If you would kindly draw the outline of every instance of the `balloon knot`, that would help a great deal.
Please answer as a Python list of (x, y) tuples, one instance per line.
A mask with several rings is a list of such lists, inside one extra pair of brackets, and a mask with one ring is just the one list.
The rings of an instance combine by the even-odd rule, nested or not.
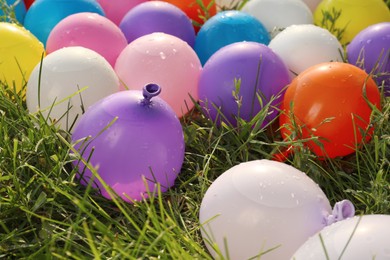
[(332, 212), (329, 216), (325, 217), (325, 221), (327, 226), (328, 226), (339, 221), (352, 217), (355, 215), (355, 208), (351, 201), (347, 200), (343, 200), (341, 201), (336, 203), (333, 208)]
[(151, 103), (151, 99), (161, 93), (161, 88), (159, 85), (152, 83), (148, 83), (150, 84), (145, 85), (142, 93), (144, 98), (141, 102), (145, 105), (150, 105)]

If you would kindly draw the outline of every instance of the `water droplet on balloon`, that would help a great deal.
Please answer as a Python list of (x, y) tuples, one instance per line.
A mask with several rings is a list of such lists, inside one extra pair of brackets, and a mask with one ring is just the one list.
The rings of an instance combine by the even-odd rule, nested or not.
[(295, 198), (295, 194), (293, 193), (291, 193), (291, 197), (294, 198)]
[(160, 54), (161, 59), (164, 59), (162, 60), (166, 59), (166, 56), (164, 52), (160, 52), (159, 54)]
[(365, 42), (368, 44), (369, 44), (373, 41), (370, 39)]
[(324, 201), (324, 197), (320, 195), (317, 195), (317, 201), (321, 202)]
[(297, 176), (293, 176), (293, 179), (297, 180), (301, 180), (301, 177)]

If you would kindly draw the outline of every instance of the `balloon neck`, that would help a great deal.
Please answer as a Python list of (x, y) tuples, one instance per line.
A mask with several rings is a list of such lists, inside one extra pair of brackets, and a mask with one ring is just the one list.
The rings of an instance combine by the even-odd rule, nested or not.
[(355, 208), (351, 201), (347, 200), (343, 200), (335, 204), (331, 214), (329, 216), (325, 217), (326, 226), (328, 226), (339, 221), (349, 218), (353, 217), (355, 214)]
[(151, 99), (156, 96), (158, 96), (161, 92), (161, 88), (159, 85), (152, 83), (145, 85), (143, 89), (143, 95), (144, 99), (140, 102), (143, 104), (147, 106), (151, 104)]

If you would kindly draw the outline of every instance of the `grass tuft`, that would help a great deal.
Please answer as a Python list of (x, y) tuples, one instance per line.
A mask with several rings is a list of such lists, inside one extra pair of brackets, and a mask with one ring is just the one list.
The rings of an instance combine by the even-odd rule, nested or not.
[[(175, 187), (162, 194), (159, 189), (152, 191), (149, 199), (129, 204), (118, 199), (110, 201), (99, 195), (99, 191), (79, 184), (72, 162), (77, 158), (77, 154), (71, 153), (72, 147), (67, 141), (68, 137), (54, 125), (49, 125), (41, 114), (29, 114), (23, 100), (4, 84), (0, 91), (0, 195), (0, 256), (8, 258), (36, 258), (53, 257), (61, 259), (108, 258), (129, 259), (140, 258), (211, 259), (201, 238), (198, 217), (201, 201), (207, 189), (216, 178), (231, 167), (241, 162), (271, 157), (274, 152), (290, 145), (292, 141), (281, 141), (275, 121), (262, 128), (262, 123), (267, 113), (267, 104), (249, 123), (238, 119), (238, 125), (233, 127), (223, 123), (219, 125), (208, 120), (198, 105), (181, 119), (185, 135), (186, 155), (182, 171), (177, 179)], [(332, 204), (345, 199), (351, 200), (354, 204), (358, 214), (390, 214), (389, 169), (390, 145), (390, 98), (382, 96), (382, 111), (375, 110), (372, 117), (375, 128), (372, 141), (363, 145), (352, 155), (342, 158), (320, 160), (302, 145), (304, 141), (294, 141), (294, 146), (300, 147), (287, 162), (308, 174), (323, 190)]]
[(29, 114), (24, 100), (15, 92), (15, 88), (0, 82), (0, 258), (13, 259), (31, 258), (36, 259), (93, 259), (211, 259), (200, 234), (199, 211), (202, 199), (211, 183), (226, 170), (242, 162), (259, 159), (270, 159), (274, 153), (292, 145), (297, 148), (287, 162), (306, 173), (322, 188), (332, 205), (346, 198), (354, 203), (357, 214), (390, 214), (390, 122), (390, 98), (382, 94), (382, 111), (374, 110), (371, 121), (375, 127), (371, 141), (362, 145), (354, 154), (341, 158), (319, 160), (304, 145), (305, 140), (282, 140), (278, 131), (277, 119), (263, 126), (270, 104), (263, 104), (264, 108), (248, 122), (239, 119), (236, 126), (212, 123), (198, 105), (180, 120), (185, 134), (186, 150), (184, 165), (173, 188), (162, 194), (158, 186), (150, 194), (149, 199), (129, 204), (119, 199), (107, 200), (90, 186), (85, 187), (79, 184), (76, 170), (71, 163), (80, 157), (72, 151), (72, 146), (69, 142), (69, 134), (62, 131), (55, 125), (49, 123), (41, 113)]

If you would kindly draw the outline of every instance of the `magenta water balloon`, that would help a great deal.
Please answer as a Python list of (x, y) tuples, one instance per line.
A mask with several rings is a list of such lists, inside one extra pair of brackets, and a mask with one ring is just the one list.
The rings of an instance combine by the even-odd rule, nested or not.
[(160, 32), (172, 35), (177, 37), (188, 43), (192, 47), (195, 41), (195, 31), (189, 17), (180, 9), (174, 5), (166, 2), (158, 1), (149, 1), (138, 5), (131, 9), (123, 18), (119, 26), (125, 35), (129, 43), (138, 38), (145, 35), (156, 32)]
[[(98, 173), (104, 182), (126, 201), (139, 200), (148, 196), (147, 191), (156, 191), (156, 184), (160, 184), (162, 193), (172, 186), (183, 165), (185, 147), (182, 128), (179, 120), (168, 104), (157, 96), (162, 89), (156, 84), (147, 84), (143, 91), (133, 90), (122, 91), (106, 97), (88, 109), (81, 118), (72, 136), (72, 141), (84, 159), (89, 161), (92, 167), (96, 167)], [(80, 161), (75, 163), (79, 168), (79, 176), (82, 184), (87, 185), (93, 178), (93, 172)], [(93, 186), (99, 188), (105, 198), (113, 198), (100, 181), (94, 179)]]
[(390, 22), (385, 22), (372, 25), (358, 33), (347, 47), (347, 52), (348, 62), (362, 68), (368, 73), (372, 72), (378, 86), (382, 86), (383, 82), (385, 87), (388, 91), (387, 95), (390, 95)]
[(194, 49), (203, 65), (216, 51), (225, 46), (236, 42), (251, 41), (265, 44), (269, 44), (270, 38), (269, 33), (260, 21), (252, 15), (239, 11), (233, 10), (221, 12), (210, 18), (201, 28), (196, 37)]
[[(275, 118), (278, 113), (278, 107), (283, 95), (285, 87), (289, 84), (290, 78), (288, 70), (282, 59), (268, 47), (262, 44), (253, 42), (239, 42), (224, 47), (211, 56), (205, 65), (201, 74), (199, 82), (199, 95), (200, 103), (204, 110), (205, 114), (209, 116), (213, 121), (220, 117), (218, 108), (225, 118), (221, 119), (230, 123), (236, 126), (238, 116), (244, 120), (249, 121), (262, 109), (265, 104), (270, 104), (267, 117), (263, 123), (263, 125)], [(236, 91), (236, 83), (237, 79), (241, 81), (238, 94), (234, 97), (233, 92)], [(241, 103), (240, 108), (238, 103)]]

